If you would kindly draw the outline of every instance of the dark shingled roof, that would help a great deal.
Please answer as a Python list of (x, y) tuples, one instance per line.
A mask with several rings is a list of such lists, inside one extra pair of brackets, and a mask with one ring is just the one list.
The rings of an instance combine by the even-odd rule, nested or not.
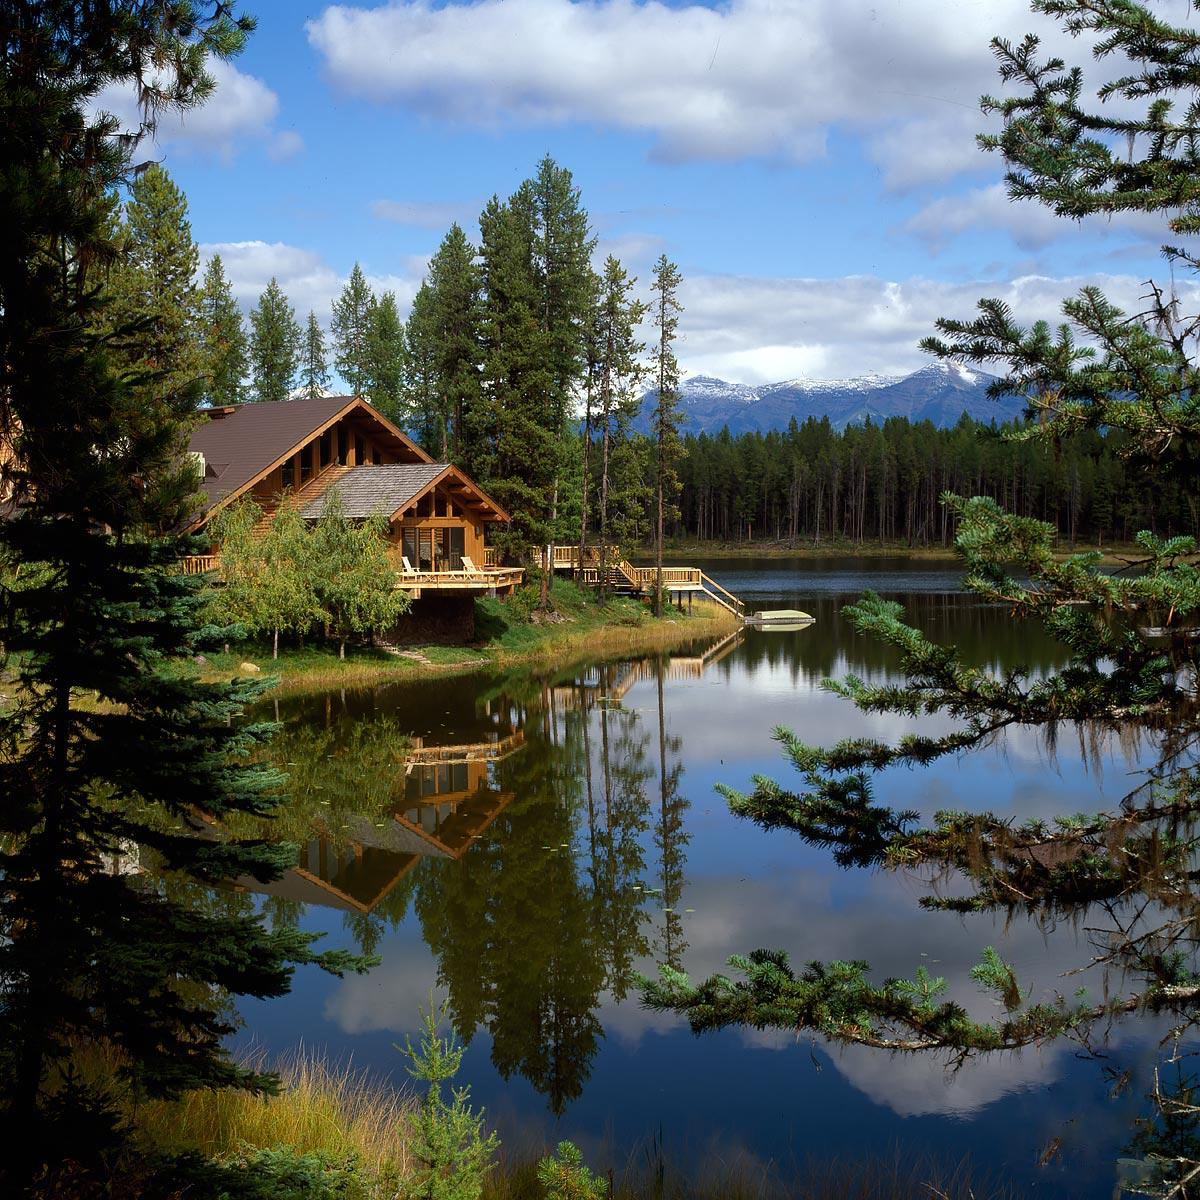
[(406, 505), (421, 491), (447, 469), (447, 463), (405, 464), (359, 465), (348, 470), (334, 485), (303, 508), (302, 515), (309, 519), (318, 519), (323, 511), (327, 497), (339, 493), (348, 518), (365, 518), (379, 512), (391, 516)]
[(353, 397), (331, 396), (269, 403), (252, 403), (239, 406), (234, 412), (208, 420), (194, 431), (189, 441), (189, 450), (203, 454), (206, 466), (202, 487), (207, 499), (206, 510), (251, 481), (267, 466), (286, 454), (293, 447), (348, 406)]

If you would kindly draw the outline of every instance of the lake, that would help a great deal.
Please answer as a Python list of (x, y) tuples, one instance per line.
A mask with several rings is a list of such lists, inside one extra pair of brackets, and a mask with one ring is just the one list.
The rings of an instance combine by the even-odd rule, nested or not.
[[(302, 1043), (403, 1082), (406, 1077), (394, 1044), (416, 1029), (420, 1006), (444, 995), (468, 1047), (462, 1075), (511, 1151), (572, 1138), (600, 1168), (660, 1144), (670, 1159), (702, 1171), (707, 1160), (779, 1163), (785, 1172), (811, 1159), (911, 1156), (962, 1158), (1036, 1196), (1111, 1195), (1136, 1116), (1144, 1113), (1162, 1025), (1143, 1019), (1114, 1027), (1100, 1058), (1084, 1057), (1071, 1042), (970, 1062), (954, 1071), (942, 1060), (832, 1047), (815, 1038), (740, 1030), (694, 1037), (682, 1022), (642, 1009), (634, 977), (670, 960), (698, 979), (754, 947), (785, 948), (794, 960), (868, 959), (880, 979), (927, 965), (976, 1016), (995, 1011), (967, 975), (986, 945), (994, 945), (1038, 995), (1101, 981), (1062, 973), (1090, 958), (1084, 919), (1060, 925), (922, 910), (929, 883), (908, 873), (838, 869), (827, 852), (731, 817), (715, 786), (749, 788), (756, 772), (790, 779), (772, 731), (783, 724), (815, 744), (861, 734), (891, 739), (916, 726), (895, 716), (866, 716), (820, 689), (821, 680), (852, 672), (874, 681), (896, 676), (894, 654), (855, 634), (839, 610), (867, 587), (901, 600), (912, 622), (982, 665), (1049, 670), (1062, 659), (1054, 643), (961, 590), (953, 562), (840, 559), (710, 561), (703, 568), (755, 609), (802, 607), (817, 619), (801, 632), (744, 631), (727, 640), (686, 646), (668, 657), (405, 683), (280, 702), (283, 731), (273, 752), (289, 775), (302, 847), (299, 866), (264, 901), (274, 918), (327, 934), (323, 945), (367, 948), (383, 959), (369, 974), (340, 980), (306, 968), (284, 1000), (241, 1003), (245, 1041), (278, 1053)], [(1015, 730), (988, 748), (920, 770), (892, 769), (877, 781), (880, 798), (928, 817), (941, 808), (986, 808), (1018, 818), (1090, 811), (1116, 802), (1130, 788), (1136, 749), (1083, 745), (1063, 734), (1053, 749), (1031, 731)]]

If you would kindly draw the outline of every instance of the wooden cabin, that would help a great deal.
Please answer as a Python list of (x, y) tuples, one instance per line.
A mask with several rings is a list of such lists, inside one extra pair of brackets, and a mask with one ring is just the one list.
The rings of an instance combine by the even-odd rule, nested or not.
[[(442, 592), (507, 594), (522, 579), (520, 569), (491, 566), (484, 538), (488, 526), (509, 521), (508, 514), (455, 465), (435, 462), (402, 431), (359, 397), (339, 396), (209, 409), (188, 444), (200, 472), (204, 504), (189, 528), (200, 532), (218, 511), (245, 495), (255, 499), (268, 521), (286, 495), (294, 499), (306, 520), (318, 520), (329, 498), (336, 490), (349, 517), (361, 519), (380, 513), (386, 517), (395, 554), (398, 585), (415, 597)], [(185, 572), (219, 569), (219, 546), (210, 553), (184, 561)]]

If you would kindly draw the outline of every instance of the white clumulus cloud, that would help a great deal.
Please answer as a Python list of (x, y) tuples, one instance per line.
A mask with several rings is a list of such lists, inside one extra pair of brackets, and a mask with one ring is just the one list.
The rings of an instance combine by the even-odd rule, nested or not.
[[(919, 339), (934, 332), (938, 317), (971, 318), (980, 298), (999, 298), (1011, 306), (1015, 319), (1026, 326), (1038, 320), (1061, 323), (1061, 302), (1089, 283), (1099, 286), (1117, 306), (1137, 312), (1146, 286), (1139, 276), (1096, 275), (1059, 278), (1031, 275), (1003, 281), (950, 282), (918, 277), (898, 282), (865, 275), (828, 278), (772, 278), (719, 275), (686, 276), (680, 293), (684, 306), (678, 355), (687, 371), (755, 385), (795, 377), (844, 378), (871, 372), (902, 373), (918, 369), (930, 360), (918, 350)], [(1180, 285), (1186, 303), (1200, 302), (1200, 284)]]
[[(1018, 320), (1027, 325), (1037, 320), (1060, 321), (1062, 300), (1087, 284), (1097, 284), (1117, 304), (1136, 312), (1146, 285), (1133, 275), (1098, 275), (1055, 278), (1032, 275), (1004, 281), (947, 282), (918, 277), (896, 282), (869, 275), (823, 278), (778, 278), (703, 274), (686, 276), (680, 293), (684, 308), (677, 351), (684, 371), (752, 385), (794, 378), (843, 378), (874, 372), (889, 374), (916, 370), (930, 360), (918, 350), (919, 339), (935, 331), (935, 321), (942, 316), (969, 318), (981, 297), (997, 297), (1008, 303)], [(311, 308), (327, 326), (331, 304), (346, 283), (348, 272), (335, 269), (318, 251), (285, 243), (256, 240), (202, 245), (202, 266), (219, 253), (236, 297), (247, 312), (272, 278), (276, 277), (301, 321)], [(375, 292), (394, 291), (401, 314), (405, 315), (427, 268), (427, 259), (416, 257), (399, 262), (399, 270), (377, 270), (364, 261), (363, 270)], [(1180, 285), (1185, 302), (1200, 303), (1200, 284)]]
[(649, 134), (657, 158), (733, 160), (754, 157), (800, 162), (823, 155), (828, 131), (840, 126), (868, 133), (868, 150), (895, 186), (941, 178), (986, 162), (973, 141), (981, 123), (977, 98), (998, 88), (988, 41), (998, 33), (1014, 37), (1039, 29), (1053, 45), (1062, 39), (1054, 25), (1030, 13), (1024, 0), (963, 0), (948, 14), (945, 0), (734, 0), (719, 7), (665, 4), (655, 0), (471, 0), (456, 3), (411, 0), (368, 8), (347, 4), (332, 5), (306, 26), (335, 86), (379, 102), (393, 102), (428, 116), (476, 126), (585, 124)]
[[(209, 243), (201, 246), (201, 272), (214, 255), (220, 256), (234, 295), (245, 312), (254, 306), (272, 277), (276, 279), (302, 323), (312, 310), (324, 326), (328, 326), (331, 304), (348, 281), (348, 272), (339, 272), (316, 251), (279, 242), (252, 241)], [(405, 263), (405, 273), (374, 273), (364, 264), (364, 273), (370, 286), (377, 295), (387, 291), (394, 291), (401, 314), (405, 314), (425, 272), (425, 260), (413, 260)]]
[(1162, 214), (1131, 212), (1092, 216), (1079, 221), (1064, 220), (1045, 206), (1030, 200), (1013, 201), (1008, 195), (1004, 184), (996, 183), (957, 195), (943, 196), (929, 203), (905, 222), (904, 230), (920, 237), (936, 251), (952, 238), (975, 229), (993, 229), (1006, 231), (1022, 249), (1034, 250), (1077, 233), (1095, 234), (1116, 233), (1156, 243), (1171, 239)]
[[(154, 138), (157, 147), (209, 154), (228, 161), (241, 149), (250, 144), (262, 145), (272, 159), (279, 161), (292, 157), (304, 147), (302, 137), (293, 130), (276, 130), (275, 124), (280, 108), (277, 94), (258, 77), (240, 71), (230, 63), (210, 58), (206, 68), (215, 81), (214, 91), (205, 103), (184, 113), (168, 113), (159, 118)], [(124, 129), (134, 130), (140, 127), (141, 117), (133, 91), (125, 86), (109, 85), (96, 98), (91, 107), (95, 111), (106, 111), (117, 117)]]

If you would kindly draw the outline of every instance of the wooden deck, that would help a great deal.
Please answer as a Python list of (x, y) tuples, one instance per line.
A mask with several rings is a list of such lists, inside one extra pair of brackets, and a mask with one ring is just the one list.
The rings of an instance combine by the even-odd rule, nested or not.
[[(427, 592), (459, 592), (507, 595), (523, 581), (523, 568), (488, 566), (473, 572), (462, 570), (432, 571), (405, 571), (397, 559), (396, 587), (407, 590), (414, 599)], [(187, 575), (199, 575), (213, 572), (219, 575), (221, 568), (220, 554), (203, 555), (187, 556), (180, 560), (180, 570)]]

